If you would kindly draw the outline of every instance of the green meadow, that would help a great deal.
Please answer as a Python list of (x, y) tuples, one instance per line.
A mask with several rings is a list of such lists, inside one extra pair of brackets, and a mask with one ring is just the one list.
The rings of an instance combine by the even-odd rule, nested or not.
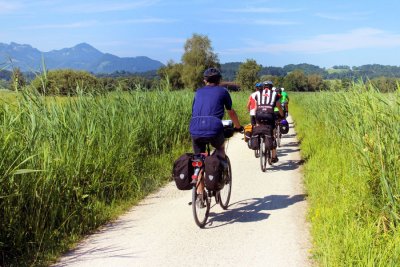
[(301, 144), (302, 156), (305, 160), (304, 175), (310, 210), (308, 216), (311, 226), (313, 242), (313, 256), (319, 266), (400, 266), (400, 150), (400, 90), (392, 94), (383, 94), (373, 88), (360, 84), (356, 84), (348, 91), (309, 93), (291, 93), (290, 109)]
[[(32, 93), (0, 93), (0, 212), (2, 219), (0, 226), (0, 259), (4, 266), (45, 266), (62, 252), (71, 247), (84, 235), (90, 233), (103, 224), (115, 218), (149, 193), (170, 181), (172, 161), (180, 154), (191, 149), (188, 127), (193, 96), (192, 91), (138, 91), (116, 92), (104, 95), (67, 97), (45, 97)], [(294, 120), (304, 162), (304, 179), (309, 205), (308, 220), (310, 221), (313, 246), (311, 254), (318, 266), (397, 266), (400, 262), (400, 181), (400, 90), (391, 94), (383, 94), (373, 88), (357, 83), (349, 91), (307, 93), (290, 93), (290, 112)], [(243, 125), (250, 121), (245, 106), (250, 92), (231, 93), (237, 113)]]

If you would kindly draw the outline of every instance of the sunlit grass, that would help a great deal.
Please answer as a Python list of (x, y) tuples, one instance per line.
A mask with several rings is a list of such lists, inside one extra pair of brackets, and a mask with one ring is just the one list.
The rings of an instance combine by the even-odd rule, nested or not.
[(290, 111), (294, 118), (301, 145), (302, 156), (306, 159), (305, 170), (305, 181), (310, 204), (309, 219), (312, 225), (312, 232), (315, 245), (313, 255), (322, 266), (396, 266), (400, 264), (399, 226), (400, 204), (400, 125), (400, 91), (393, 94), (383, 94), (372, 88), (367, 88), (362, 84), (355, 84), (349, 92), (329, 92), (298, 94), (291, 94)]
[(0, 258), (5, 262), (21, 259), (22, 263), (25, 257), (38, 257), (60, 246), (60, 240), (76, 238), (80, 235), (88, 232), (112, 217), (114, 207), (122, 201), (130, 202), (141, 197), (169, 179), (170, 167), (160, 175), (160, 165), (170, 164), (173, 160), (172, 149), (181, 150), (189, 144), (188, 125), (190, 114), (192, 93), (188, 92), (170, 93), (158, 92), (115, 93), (107, 96), (91, 97), (87, 96), (50, 100), (34, 94), (23, 94), (10, 104), (4, 103), (0, 105), (0, 213), (2, 215), (0, 227)]
[[(114, 92), (106, 95), (67, 97), (43, 97), (32, 92), (6, 93), (7, 97), (0, 101), (0, 209), (2, 223), (0, 225), (0, 265), (12, 264), (16, 266), (33, 265), (41, 265), (78, 240), (82, 236), (115, 216), (156, 188), (170, 180), (172, 163), (176, 156), (191, 149), (189, 131), (189, 124), (194, 93), (190, 91), (172, 91), (164, 90), (145, 92), (139, 90), (134, 92)], [(234, 107), (242, 119), (249, 119), (245, 107), (248, 93), (232, 93)]]

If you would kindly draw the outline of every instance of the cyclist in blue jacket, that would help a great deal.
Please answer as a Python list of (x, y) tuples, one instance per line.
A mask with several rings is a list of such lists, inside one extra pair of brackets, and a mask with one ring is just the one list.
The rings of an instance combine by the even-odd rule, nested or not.
[(222, 121), (225, 109), (230, 117), (237, 131), (241, 131), (243, 128), (240, 124), (238, 117), (235, 111), (232, 107), (232, 101), (229, 93), (225, 87), (219, 86), (222, 77), (220, 71), (216, 68), (208, 68), (203, 74), (205, 86), (197, 89), (192, 106), (192, 115), (190, 123), (190, 133), (192, 137), (194, 153), (196, 154), (205, 152), (206, 144), (209, 143), (216, 148), (217, 155), (219, 155), (223, 158), (225, 158), (223, 127)]
[[(225, 159), (224, 138), (222, 119), (223, 119), (225, 108), (234, 125), (235, 131), (243, 131), (243, 127), (241, 126), (237, 115), (235, 111), (232, 107), (232, 100), (228, 91), (225, 87), (219, 86), (222, 77), (220, 71), (216, 68), (209, 68), (204, 71), (203, 75), (205, 86), (197, 89), (192, 106), (192, 115), (190, 123), (190, 132), (192, 139), (193, 149), (195, 154), (204, 153), (206, 150), (206, 144), (209, 143), (216, 149), (216, 153), (220, 158)], [(198, 189), (202, 192), (202, 188)]]

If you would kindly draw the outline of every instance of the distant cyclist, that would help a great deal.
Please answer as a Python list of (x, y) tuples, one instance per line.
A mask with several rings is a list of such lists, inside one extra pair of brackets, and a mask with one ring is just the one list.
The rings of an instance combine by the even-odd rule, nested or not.
[[(222, 121), (225, 108), (234, 125), (235, 131), (243, 131), (243, 127), (241, 126), (237, 115), (235, 111), (232, 107), (232, 102), (231, 97), (228, 91), (225, 87), (219, 86), (222, 77), (220, 71), (216, 68), (209, 68), (204, 71), (203, 75), (205, 86), (197, 89), (192, 106), (192, 115), (190, 123), (190, 132), (192, 139), (193, 149), (195, 154), (198, 154), (206, 152), (206, 146), (209, 142), (216, 149), (216, 153), (220, 158), (225, 159), (224, 141), (225, 141)], [(204, 188), (204, 184), (200, 184), (198, 189), (198, 193), (201, 194)]]
[(248, 103), (247, 104), (247, 108), (250, 114), (250, 117), (251, 125), (254, 126), (256, 125), (256, 117), (255, 119), (256, 106), (257, 102), (256, 104), (255, 96), (257, 92), (262, 90), (263, 88), (262, 83), (256, 83), (255, 86), (255, 92), (252, 93), (249, 97)]
[(280, 101), (285, 113), (285, 119), (288, 115), (288, 109), (289, 97), (287, 93), (283, 87), (279, 89), (281, 90), (281, 96)]
[[(268, 125), (272, 128), (274, 132), (272, 136), (273, 136), (274, 140), (274, 144), (276, 144), (275, 137), (275, 129), (276, 123), (277, 118), (274, 112), (274, 108), (277, 107), (279, 112), (277, 116), (283, 117), (284, 115), (280, 102), (280, 97), (276, 90), (272, 91), (273, 85), (273, 81), (264, 81), (263, 84), (263, 90), (257, 93), (255, 98), (257, 103), (256, 114), (256, 118), (257, 124), (263, 124)], [(279, 161), (276, 151), (276, 146), (271, 149), (272, 155), (271, 163), (275, 163)]]

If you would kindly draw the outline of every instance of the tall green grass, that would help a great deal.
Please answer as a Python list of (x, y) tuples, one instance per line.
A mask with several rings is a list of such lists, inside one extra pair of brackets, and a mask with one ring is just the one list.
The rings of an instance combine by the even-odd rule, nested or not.
[(193, 94), (189, 92), (156, 92), (115, 93), (105, 96), (48, 99), (31, 93), (26, 93), (10, 102), (0, 104), (0, 266), (42, 265), (44, 255), (58, 251), (83, 234), (87, 233), (111, 218), (115, 209), (124, 201), (132, 203), (133, 199), (138, 199), (169, 179), (170, 175), (170, 164), (175, 156), (170, 154), (177, 146), (180, 150), (189, 148), (188, 125)]
[[(178, 154), (191, 149), (188, 128), (191, 112), (191, 106), (194, 94), (189, 91), (174, 91), (164, 90), (145, 92), (139, 90), (131, 93), (116, 92), (107, 95), (67, 97), (43, 97), (34, 93), (25, 92), (0, 101), (0, 266), (37, 266), (46, 265), (48, 261), (81, 237), (117, 215), (121, 210), (127, 207), (170, 179), (171, 164)], [(246, 102), (248, 93), (232, 93), (234, 107), (243, 121), (247, 119)]]
[(384, 94), (359, 82), (348, 91), (290, 94), (290, 112), (294, 118), (301, 145), (302, 156), (307, 160), (304, 168), (306, 185), (310, 205), (309, 218), (311, 222), (314, 245), (313, 255), (321, 266), (398, 266), (400, 262), (400, 144), (400, 89), (393, 94)]

